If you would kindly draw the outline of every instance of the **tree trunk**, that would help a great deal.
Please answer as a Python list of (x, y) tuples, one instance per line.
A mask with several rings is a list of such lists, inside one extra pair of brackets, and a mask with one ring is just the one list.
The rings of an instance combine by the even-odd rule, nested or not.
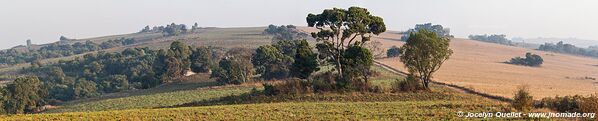
[(424, 86), (426, 90), (429, 90), (429, 85), (430, 79), (424, 79)]
[(339, 76), (341, 78), (343, 78), (343, 72), (342, 65), (340, 61), (341, 57), (340, 59), (340, 53), (339, 56), (337, 56), (336, 62), (338, 70)]

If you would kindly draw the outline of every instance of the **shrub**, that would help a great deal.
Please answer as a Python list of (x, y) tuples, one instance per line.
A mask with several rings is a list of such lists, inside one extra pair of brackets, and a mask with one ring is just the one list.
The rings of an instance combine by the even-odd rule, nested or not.
[(408, 77), (403, 80), (399, 80), (397, 79), (392, 85), (392, 92), (413, 92), (424, 89), (420, 86), (420, 81), (412, 75), (408, 75)]
[(582, 97), (579, 103), (578, 102), (578, 107), (579, 107), (581, 112), (588, 113), (597, 113), (598, 111), (598, 96), (596, 95), (591, 95), (591, 96), (583, 98)]
[(556, 97), (554, 98), (543, 98), (540, 102), (539, 106), (535, 106), (537, 107), (548, 108), (555, 110), (559, 112), (577, 112), (579, 111), (579, 107), (578, 104), (582, 97), (577, 95), (575, 96)]
[(279, 92), (273, 85), (268, 83), (265, 83), (263, 84), (264, 88), (264, 94), (268, 96), (276, 95), (280, 93)]
[(528, 52), (527, 54), (526, 52), (526, 56), (525, 58), (517, 57), (511, 59), (508, 63), (513, 64), (519, 65), (532, 66), (540, 66), (543, 62), (543, 60), (541, 56), (534, 54), (532, 54)]
[(272, 95), (286, 94), (290, 95), (305, 94), (309, 93), (313, 93), (313, 91), (312, 86), (310, 82), (298, 79), (289, 79), (282, 83), (274, 84), (264, 84), (264, 94), (271, 96)]
[(523, 86), (521, 87), (520, 87), (516, 94), (515, 93), (514, 99), (512, 103), (512, 107), (518, 110), (523, 111), (527, 111), (531, 110), (532, 107), (534, 102), (533, 103), (533, 98), (530, 94), (527, 86)]
[(391, 58), (394, 57), (399, 57), (399, 56), (401, 52), (400, 48), (396, 46), (392, 46), (391, 48), (387, 50), (387, 57)]
[(315, 92), (321, 92), (332, 91), (334, 90), (334, 86), (337, 78), (337, 76), (332, 73), (334, 72), (329, 71), (324, 73), (316, 75), (313, 77), (312, 82), (313, 88)]
[(598, 112), (598, 96), (594, 95), (592, 95), (588, 97), (584, 97), (579, 95), (575, 95), (575, 96), (553, 97), (555, 98), (543, 98), (537, 106), (538, 107), (543, 108), (547, 108), (560, 112), (576, 112), (593, 113)]

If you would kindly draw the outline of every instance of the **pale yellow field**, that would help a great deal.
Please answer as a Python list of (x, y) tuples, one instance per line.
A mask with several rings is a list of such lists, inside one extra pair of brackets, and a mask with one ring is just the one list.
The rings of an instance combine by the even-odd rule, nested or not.
[[(522, 48), (482, 42), (471, 40), (456, 38), (451, 40), (451, 47), (454, 51), (454, 53), (435, 75), (434, 80), (458, 85), (474, 89), (483, 92), (506, 97), (512, 97), (517, 88), (522, 85), (529, 85), (532, 94), (537, 99), (544, 97), (571, 95), (579, 94), (586, 95), (593, 94), (598, 92), (598, 81), (581, 78), (588, 77), (598, 78), (598, 59), (594, 58), (554, 53)], [(526, 52), (531, 52), (542, 56), (544, 60), (544, 64), (540, 67), (530, 67), (513, 65), (502, 63), (514, 57), (520, 56), (524, 56)], [(385, 49), (394, 45), (400, 46), (404, 43), (400, 41), (400, 35), (395, 32), (386, 32), (372, 39), (382, 42)], [(402, 70), (406, 70), (398, 58), (377, 59), (381, 62)], [(301, 28), (307, 31), (315, 31), (312, 29)]]
[[(455, 84), (491, 94), (508, 97), (512, 97), (516, 89), (522, 85), (528, 85), (535, 98), (581, 94), (586, 95), (598, 92), (597, 80), (584, 79), (580, 79), (586, 77), (598, 77), (598, 59), (554, 53), (539, 51), (528, 49), (481, 42), (470, 40), (456, 38), (451, 40), (451, 47), (454, 51), (453, 55), (441, 68), (436, 74), (434, 79), (440, 81)], [(531, 52), (539, 55), (544, 58), (544, 64), (540, 67), (530, 67), (513, 65), (502, 63), (516, 56), (524, 56), (526, 52)], [(398, 58), (388, 58), (378, 60), (384, 63), (405, 70)], [(385, 45), (402, 45), (402, 43), (390, 40), (382, 40)]]

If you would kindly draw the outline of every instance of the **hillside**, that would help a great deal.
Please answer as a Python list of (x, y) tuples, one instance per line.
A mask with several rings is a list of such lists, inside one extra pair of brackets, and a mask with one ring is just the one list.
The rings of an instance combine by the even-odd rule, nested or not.
[[(462, 93), (440, 85), (431, 85), (434, 91), (426, 92), (384, 93), (380, 94), (370, 93), (331, 93), (273, 97), (244, 98), (240, 95), (253, 94), (251, 87), (257, 87), (258, 91), (262, 90), (261, 85), (219, 86), (209, 85), (213, 80), (208, 79), (203, 75), (194, 76), (179, 84), (169, 84), (145, 90), (138, 90), (130, 92), (121, 92), (107, 95), (102, 97), (78, 100), (67, 102), (57, 108), (49, 110), (43, 114), (0, 116), (0, 118), (8, 120), (40, 120), (44, 119), (61, 120), (161, 120), (177, 120), (190, 119), (213, 120), (284, 120), (288, 119), (323, 120), (423, 120), (460, 119), (455, 112), (462, 111), (480, 112), (485, 111), (507, 111), (511, 109), (504, 103), (469, 94)], [(402, 77), (376, 66), (374, 69), (382, 74), (374, 78), (373, 84), (388, 88), (393, 80)], [(236, 98), (244, 100), (231, 102), (222, 99), (234, 99)], [(191, 104), (191, 107), (181, 107), (177, 105), (186, 104)], [(204, 102), (205, 106), (194, 105), (192, 104)], [(176, 106), (173, 108), (163, 108), (163, 107)], [(427, 110), (417, 110), (423, 108)]]
[[(434, 78), (439, 81), (459, 85), (492, 94), (508, 97), (512, 97), (518, 86), (525, 85), (530, 85), (531, 94), (537, 98), (546, 97), (550, 97), (558, 95), (593, 94), (598, 91), (596, 87), (597, 80), (585, 79), (585, 77), (598, 77), (598, 67), (594, 65), (598, 64), (598, 59), (542, 51), (482, 42), (471, 40), (455, 38), (451, 42), (451, 48), (455, 51), (451, 57), (442, 67), (437, 73)], [(506, 64), (504, 63), (514, 57), (523, 56), (527, 52), (531, 52), (540, 55), (544, 58), (544, 64), (540, 67), (530, 67)], [(399, 69), (406, 70), (398, 58), (387, 58), (378, 60)], [(393, 39), (381, 39), (386, 46), (395, 45), (400, 46), (404, 42), (399, 42)], [(385, 35), (388, 36), (401, 36), (399, 35)]]
[[(69, 40), (62, 43), (72, 44), (78, 42), (84, 42), (88, 40), (96, 43), (100, 43), (111, 40), (122, 38), (132, 38), (139, 42), (131, 45), (116, 47), (103, 50), (89, 52), (68, 56), (56, 58), (50, 58), (39, 60), (43, 63), (55, 63), (61, 60), (70, 60), (84, 55), (89, 53), (93, 53), (101, 51), (114, 52), (119, 52), (127, 48), (139, 48), (148, 47), (154, 49), (163, 49), (168, 47), (168, 45), (174, 41), (181, 41), (193, 46), (209, 46), (227, 48), (240, 47), (255, 48), (261, 45), (270, 44), (272, 39), (271, 36), (262, 34), (265, 28), (266, 27), (242, 27), (238, 28), (202, 28), (195, 32), (185, 34), (177, 36), (166, 37), (162, 37), (161, 33), (137, 33), (116, 35), (112, 35), (100, 37), (89, 38)], [(30, 66), (30, 63), (21, 63), (19, 64), (15, 64), (3, 66), (0, 65), (0, 84), (4, 83), (15, 78), (14, 76), (19, 69)], [(35, 47), (43, 46), (49, 44), (43, 44)], [(25, 48), (23, 47), (18, 48), (19, 51)]]

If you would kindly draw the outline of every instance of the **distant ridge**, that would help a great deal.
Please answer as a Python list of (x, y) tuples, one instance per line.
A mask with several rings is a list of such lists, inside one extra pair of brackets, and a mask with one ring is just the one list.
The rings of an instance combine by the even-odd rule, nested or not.
[(596, 40), (592, 40), (573, 38), (549, 38), (540, 37), (536, 38), (529, 38), (523, 39), (519, 38), (517, 39), (513, 39), (513, 41), (520, 42), (524, 41), (526, 43), (545, 44), (543, 43), (559, 43), (557, 42), (562, 41), (565, 43), (572, 44), (576, 46), (586, 48), (590, 46), (598, 46), (598, 41)]

